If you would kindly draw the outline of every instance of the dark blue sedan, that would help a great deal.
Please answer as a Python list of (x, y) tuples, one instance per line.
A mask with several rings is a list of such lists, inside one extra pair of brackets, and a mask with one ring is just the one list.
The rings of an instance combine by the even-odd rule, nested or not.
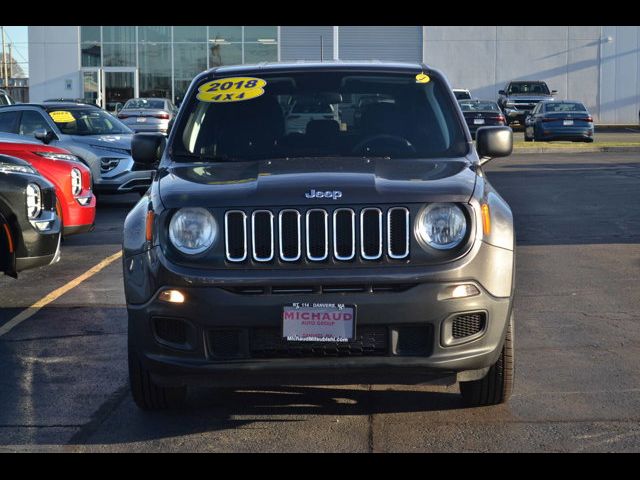
[(594, 130), (593, 119), (584, 104), (580, 102), (564, 100), (566, 101), (543, 101), (539, 103), (525, 120), (525, 128), (524, 137), (525, 141), (548, 141), (559, 140), (593, 142), (594, 138)]

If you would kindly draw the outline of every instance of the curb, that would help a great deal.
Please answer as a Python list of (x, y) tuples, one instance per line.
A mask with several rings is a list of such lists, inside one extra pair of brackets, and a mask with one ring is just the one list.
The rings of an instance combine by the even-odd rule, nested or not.
[(600, 147), (596, 146), (582, 147), (567, 147), (563, 148), (559, 147), (536, 147), (522, 146), (524, 147), (514, 146), (513, 149), (513, 153), (574, 153), (625, 152), (640, 152), (640, 146), (604, 146)]

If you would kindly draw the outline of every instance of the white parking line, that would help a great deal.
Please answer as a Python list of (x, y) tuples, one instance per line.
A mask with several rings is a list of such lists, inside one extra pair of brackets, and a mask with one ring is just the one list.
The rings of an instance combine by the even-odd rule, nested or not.
[(41, 309), (94, 275), (102, 270), (116, 260), (122, 256), (122, 250), (106, 258), (96, 265), (63, 286), (53, 291), (24, 310), (10, 320), (0, 328), (0, 337), (6, 334), (21, 323), (33, 316)]

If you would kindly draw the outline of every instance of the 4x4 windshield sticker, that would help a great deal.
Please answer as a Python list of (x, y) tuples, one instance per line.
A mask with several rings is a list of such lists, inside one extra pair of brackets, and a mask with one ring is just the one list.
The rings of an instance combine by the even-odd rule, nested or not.
[(69, 112), (67, 111), (51, 111), (53, 112), (49, 112), (50, 117), (52, 118), (55, 123), (67, 123), (76, 121), (75, 117)]
[(416, 83), (427, 83), (430, 81), (430, 77), (424, 73), (421, 73), (416, 75)]
[(200, 86), (198, 92), (197, 99), (204, 102), (223, 103), (243, 101), (256, 98), (264, 94), (264, 87), (267, 83), (265, 80), (251, 77), (232, 77), (230, 78), (224, 78), (208, 82)]

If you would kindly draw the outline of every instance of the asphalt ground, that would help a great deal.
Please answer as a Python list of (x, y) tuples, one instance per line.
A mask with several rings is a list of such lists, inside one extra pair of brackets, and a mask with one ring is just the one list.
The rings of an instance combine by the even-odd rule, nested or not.
[[(0, 336), (0, 451), (126, 451), (307, 452), (592, 451), (640, 452), (640, 243), (640, 159), (637, 154), (589, 154), (517, 155), (491, 162), (486, 168), (491, 181), (514, 210), (517, 234), (516, 339), (516, 385), (511, 401), (504, 406), (464, 409), (456, 385), (398, 386), (355, 385), (340, 387), (289, 386), (271, 389), (235, 390), (193, 389), (184, 410), (148, 413), (138, 410), (129, 394), (126, 357), (126, 320), (120, 258), (109, 264)], [(70, 238), (64, 242), (60, 264), (22, 273), (19, 279), (0, 278), (0, 329), (39, 300), (119, 251), (123, 218), (137, 199), (134, 195), (100, 199), (96, 231)]]

